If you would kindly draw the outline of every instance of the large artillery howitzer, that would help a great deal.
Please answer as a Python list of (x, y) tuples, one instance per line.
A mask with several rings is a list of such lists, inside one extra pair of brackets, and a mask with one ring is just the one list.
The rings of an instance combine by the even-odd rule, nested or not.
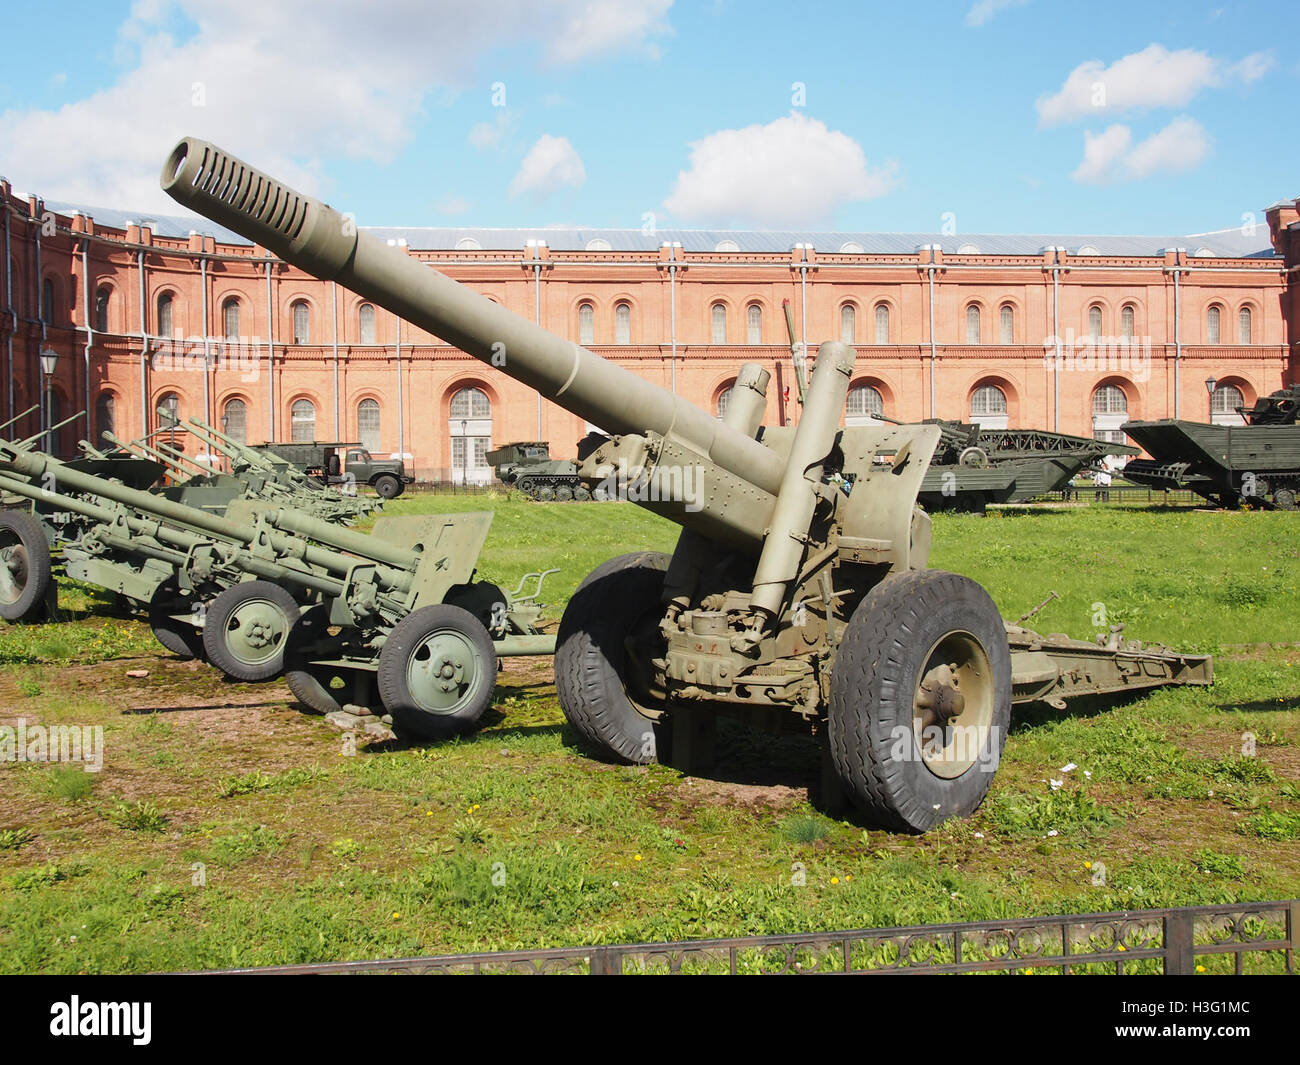
[(442, 736), (477, 719), (491, 700), (498, 655), (550, 653), (554, 640), (537, 632), (537, 591), (511, 596), (495, 585), (473, 581), (474, 566), (492, 518), (490, 513), (380, 519), (369, 536), (292, 508), (249, 498), (232, 499), (220, 513), (92, 475), (20, 444), (0, 442), (0, 490), (28, 498), (39, 505), (78, 516), (81, 532), (73, 545), (85, 568), (75, 575), (157, 606), (156, 618), (172, 614), (177, 625), (198, 623), (208, 660), (239, 680), (264, 680), (284, 672), (291, 689), (308, 706), (328, 713), (350, 702), (369, 704), (376, 679), (383, 705), (409, 733)]
[(973, 810), (986, 793), (1005, 739), (1012, 702), (1040, 700), (1059, 706), (1070, 695), (1210, 681), (1209, 660), (1123, 642), (1115, 632), (1102, 645), (1039, 635), (1004, 622), (985, 591), (966, 577), (927, 569), (931, 521), (914, 503), (942, 432), (934, 425), (839, 427), (856, 357), (852, 347), (832, 341), (820, 347), (797, 427), (762, 427), (769, 373), (755, 363), (742, 366), (722, 420), (593, 353), (546, 331), (362, 231), (334, 209), (292, 190), (204, 141), (182, 140), (162, 169), (162, 187), (179, 202), (230, 228), (317, 277), (338, 282), (505, 373), (613, 435), (587, 438), (580, 450), (580, 475), (589, 486), (604, 485), (683, 526), (673, 555), (644, 552), (613, 559), (589, 574), (564, 612), (557, 641), (555, 679), (564, 714), (585, 739), (607, 756), (633, 762), (705, 763), (715, 716), (724, 713), (777, 729), (793, 723), (828, 738), (831, 763), (852, 800), (880, 822), (916, 831)]

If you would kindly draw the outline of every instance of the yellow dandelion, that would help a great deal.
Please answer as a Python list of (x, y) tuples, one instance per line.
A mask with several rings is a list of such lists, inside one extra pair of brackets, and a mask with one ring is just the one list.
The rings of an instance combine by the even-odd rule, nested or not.
[(1121, 951), (1125, 951), (1126, 947), (1122, 944), (1118, 944), (1118, 950)]
[(395, 912), (391, 915), (393, 919), (399, 919), (401, 916), (400, 912)]
[(640, 862), (644, 859), (641, 854), (634, 854), (634, 861)]
[(839, 882), (839, 878), (835, 876), (831, 877), (831, 883), (836, 886)]
[(430, 817), (433, 816), (433, 811), (429, 810), (430, 811), (426, 811), (426, 817)]
[(1092, 868), (1092, 864), (1090, 861), (1083, 863), (1085, 869), (1090, 869)]
[(1199, 964), (1195, 967), (1197, 972), (1204, 972), (1206, 971), (1204, 966)]

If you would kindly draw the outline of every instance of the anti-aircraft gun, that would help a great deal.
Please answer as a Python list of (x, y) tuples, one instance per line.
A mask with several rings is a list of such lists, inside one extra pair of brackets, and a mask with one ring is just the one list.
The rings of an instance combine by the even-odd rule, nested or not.
[(1068, 696), (1211, 681), (1209, 659), (1148, 648), (1113, 633), (1104, 645), (1041, 635), (1004, 622), (986, 591), (965, 576), (927, 569), (931, 520), (914, 503), (941, 431), (932, 425), (839, 428), (856, 356), (840, 342), (822, 343), (797, 427), (763, 427), (769, 372), (756, 364), (742, 365), (723, 420), (543, 329), (364, 232), (335, 210), (285, 186), (211, 144), (186, 138), (163, 165), (162, 186), (178, 202), (235, 231), (318, 278), (337, 282), (520, 381), (612, 435), (587, 439), (579, 454), (581, 479), (590, 486), (614, 482), (621, 494), (683, 527), (673, 555), (639, 552), (610, 560), (587, 576), (564, 612), (557, 639), (554, 676), (562, 708), (575, 729), (602, 755), (638, 764), (669, 756), (676, 764), (707, 762), (712, 724), (724, 713), (764, 727), (809, 729), (828, 740), (829, 760), (849, 796), (876, 821), (915, 832), (975, 810), (988, 788), (1007, 734), (1012, 703), (1040, 700), (1059, 707)]

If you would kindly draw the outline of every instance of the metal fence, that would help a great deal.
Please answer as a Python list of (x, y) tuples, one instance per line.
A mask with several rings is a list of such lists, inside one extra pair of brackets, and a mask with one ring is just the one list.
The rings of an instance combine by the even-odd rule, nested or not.
[(1294, 973), (1300, 900), (1178, 908), (788, 935), (446, 955), (386, 960), (278, 966), (226, 971), (248, 974), (491, 974), (709, 974), (1104, 973), (1109, 974)]

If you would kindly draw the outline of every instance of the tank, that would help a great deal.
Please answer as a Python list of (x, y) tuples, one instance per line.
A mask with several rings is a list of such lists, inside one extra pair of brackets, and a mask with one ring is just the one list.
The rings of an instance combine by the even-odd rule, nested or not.
[(1247, 505), (1265, 509), (1298, 510), (1300, 493), (1300, 385), (1294, 384), (1258, 399), (1252, 407), (1239, 409), (1247, 424), (1229, 426), (1174, 419), (1126, 422), (1122, 428), (1151, 458), (1130, 460), (1123, 476), (1138, 484), (1164, 489), (1189, 489), (1220, 507), (1233, 508)]
[(487, 452), (486, 461), (494, 467), (497, 478), (505, 485), (519, 490), (530, 498), (542, 501), (586, 501), (592, 499), (592, 493), (579, 478), (577, 464), (571, 461), (550, 459), (549, 442), (513, 442)]

